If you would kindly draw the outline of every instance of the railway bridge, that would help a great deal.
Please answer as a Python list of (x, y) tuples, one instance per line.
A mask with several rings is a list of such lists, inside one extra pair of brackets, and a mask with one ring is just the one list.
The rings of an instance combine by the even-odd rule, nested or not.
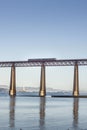
[(41, 66), (41, 70), (40, 85), (39, 96), (45, 96), (46, 94), (46, 85), (45, 76), (46, 66), (74, 66), (74, 75), (73, 90), (73, 96), (79, 96), (79, 77), (78, 79), (79, 75), (78, 68), (79, 66), (83, 66), (87, 65), (87, 59), (69, 59), (59, 60), (55, 58), (44, 58), (42, 59), (29, 59), (26, 61), (8, 61), (0, 62), (0, 67), (11, 67), (11, 75), (10, 82), (9, 95), (13, 96), (16, 95), (16, 69), (14, 68), (19, 67), (30, 67)]

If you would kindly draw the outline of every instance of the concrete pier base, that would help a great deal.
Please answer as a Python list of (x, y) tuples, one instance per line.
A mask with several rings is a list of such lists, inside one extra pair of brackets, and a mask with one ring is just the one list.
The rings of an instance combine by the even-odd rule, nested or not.
[(40, 86), (39, 96), (44, 97), (46, 95), (46, 91), (45, 78), (45, 66), (43, 64), (41, 67), (41, 73)]
[(73, 96), (78, 96), (79, 94), (79, 84), (78, 75), (79, 77), (78, 71), (78, 67), (77, 62), (74, 67), (74, 78), (73, 91)]
[(16, 89), (15, 76), (15, 68), (14, 63), (11, 68), (11, 73), (10, 86), (9, 95), (12, 96), (16, 95)]

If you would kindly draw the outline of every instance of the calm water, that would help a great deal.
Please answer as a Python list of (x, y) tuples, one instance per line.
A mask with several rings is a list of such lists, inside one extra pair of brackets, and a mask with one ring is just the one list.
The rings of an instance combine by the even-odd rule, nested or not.
[(87, 130), (87, 98), (81, 99), (82, 98), (77, 99), (69, 98), (54, 98), (48, 97), (44, 98), (36, 97), (16, 97), (12, 98), (7, 96), (3, 97), (0, 97), (0, 130), (21, 130)]

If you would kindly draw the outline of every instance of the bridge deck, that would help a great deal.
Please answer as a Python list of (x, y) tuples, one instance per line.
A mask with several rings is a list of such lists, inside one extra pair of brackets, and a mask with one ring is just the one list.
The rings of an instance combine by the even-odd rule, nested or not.
[(87, 59), (70, 59), (62, 60), (58, 60), (54, 58), (49, 58), (47, 59), (29, 59), (26, 61), (8, 61), (0, 62), (0, 67), (10, 67), (14, 64), (15, 67), (28, 67), (41, 66), (43, 64), (46, 66), (74, 66), (76, 63), (81, 66), (81, 65), (84, 66), (82, 65), (87, 65)]

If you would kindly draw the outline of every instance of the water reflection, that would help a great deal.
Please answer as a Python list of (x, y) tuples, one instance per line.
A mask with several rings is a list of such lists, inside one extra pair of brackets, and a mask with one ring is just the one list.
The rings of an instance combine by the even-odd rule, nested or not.
[(73, 125), (74, 129), (78, 128), (78, 123), (79, 115), (78, 117), (79, 113), (78, 115), (79, 111), (79, 98), (74, 98), (73, 103)]
[(16, 99), (15, 98), (17, 97), (12, 96), (14, 97), (10, 97), (10, 101), (9, 108), (10, 108), (9, 115), (9, 124), (11, 128), (14, 127), (15, 127), (15, 105)]
[(39, 111), (40, 117), (40, 129), (43, 130), (45, 126), (45, 111), (46, 99), (45, 97), (40, 97), (40, 113)]

